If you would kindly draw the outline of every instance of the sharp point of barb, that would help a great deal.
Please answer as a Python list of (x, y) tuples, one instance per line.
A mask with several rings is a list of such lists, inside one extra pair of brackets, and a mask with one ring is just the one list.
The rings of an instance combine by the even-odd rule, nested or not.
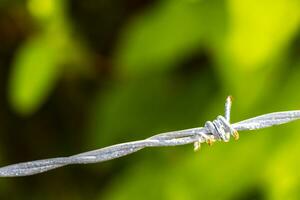
[(149, 147), (176, 146), (189, 144), (193, 143), (195, 151), (199, 150), (202, 143), (206, 142), (210, 145), (217, 141), (229, 142), (231, 135), (236, 141), (239, 137), (238, 131), (260, 129), (290, 122), (295, 120), (300, 119), (300, 110), (277, 112), (262, 115), (248, 119), (232, 124), (230, 122), (230, 117), (232, 96), (228, 96), (225, 103), (225, 117), (219, 115), (215, 120), (206, 122), (204, 127), (200, 127), (189, 129), (158, 134), (143, 140), (136, 141), (118, 144), (87, 152), (82, 153), (67, 157), (61, 157), (27, 162), (15, 164), (3, 167), (0, 168), (0, 177), (6, 177), (27, 176), (45, 172), (63, 166), (74, 164), (86, 164), (107, 161), (131, 154), (144, 148)]
[(228, 95), (227, 99), (231, 101), (235, 100), (234, 99), (232, 95)]

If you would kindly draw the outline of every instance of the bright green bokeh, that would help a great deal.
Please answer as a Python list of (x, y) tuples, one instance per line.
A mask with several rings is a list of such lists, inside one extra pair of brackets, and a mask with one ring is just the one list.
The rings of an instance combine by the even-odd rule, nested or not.
[[(84, 132), (80, 141), (84, 149), (101, 147), (121, 142), (142, 139), (157, 133), (200, 126), (223, 112), (223, 104), (227, 94), (234, 96), (232, 120), (236, 121), (268, 112), (299, 109), (300, 105), (300, 53), (299, 49), (300, 27), (300, 0), (243, 0), (173, 0), (157, 1), (126, 19), (116, 37), (109, 53), (85, 45), (84, 31), (76, 29), (76, 20), (67, 14), (70, 1), (49, 0), (45, 1), (29, 0), (25, 5), (36, 27), (35, 32), (23, 42), (15, 53), (9, 76), (7, 93), (10, 104), (16, 115), (35, 116), (47, 103), (60, 81), (68, 79), (76, 70), (78, 85), (87, 77), (99, 84), (80, 106), (88, 109), (85, 117)], [(83, 199), (87, 193), (95, 199), (121, 200), (130, 199), (168, 199), (172, 200), (207, 199), (300, 199), (300, 170), (300, 122), (295, 122), (290, 124), (258, 131), (240, 133), (241, 140), (215, 145), (209, 148), (205, 144), (199, 153), (193, 153), (192, 146), (168, 148), (156, 148), (145, 150), (119, 160), (97, 165), (91, 171), (95, 170), (101, 178), (108, 177), (103, 187), (91, 195), (89, 189), (73, 186), (82, 182), (70, 181), (72, 195), (67, 193), (65, 199)], [(68, 101), (82, 101), (75, 94)], [(44, 195), (38, 191), (34, 199), (41, 199)], [(96, 24), (97, 20), (91, 24), (102, 28), (103, 24)], [(71, 94), (77, 89), (66, 87)], [(69, 132), (75, 131), (70, 127)], [(50, 188), (46, 193), (51, 194)], [(86, 7), (92, 6), (91, 2)]]

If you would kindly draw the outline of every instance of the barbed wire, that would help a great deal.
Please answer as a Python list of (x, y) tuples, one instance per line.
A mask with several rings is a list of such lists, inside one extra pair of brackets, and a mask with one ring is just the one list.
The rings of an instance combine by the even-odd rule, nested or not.
[(225, 117), (219, 115), (215, 120), (206, 122), (204, 127), (200, 127), (176, 131), (158, 134), (146, 139), (118, 144), (95, 150), (82, 153), (67, 157), (61, 157), (25, 162), (6, 166), (0, 168), (0, 177), (8, 177), (27, 176), (37, 174), (68, 165), (75, 164), (86, 164), (102, 162), (118, 158), (135, 152), (147, 147), (177, 146), (194, 143), (194, 149), (195, 151), (199, 150), (201, 143), (205, 142), (209, 144), (218, 141), (228, 142), (231, 135), (237, 140), (239, 137), (238, 131), (261, 129), (290, 122), (295, 120), (300, 119), (300, 110), (290, 111), (276, 112), (262, 115), (232, 124), (230, 124), (230, 115), (232, 102), (232, 98), (230, 96), (226, 98), (225, 109)]

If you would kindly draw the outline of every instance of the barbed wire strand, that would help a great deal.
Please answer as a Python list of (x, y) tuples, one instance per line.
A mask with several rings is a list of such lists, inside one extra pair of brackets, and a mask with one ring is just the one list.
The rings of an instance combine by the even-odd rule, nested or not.
[(0, 168), (0, 177), (8, 177), (27, 176), (37, 174), (68, 165), (75, 164), (85, 164), (102, 162), (118, 158), (135, 152), (147, 147), (154, 147), (173, 146), (184, 145), (194, 143), (194, 149), (195, 151), (199, 149), (201, 144), (205, 142), (211, 144), (216, 141), (221, 141), (228, 142), (231, 136), (238, 140), (239, 135), (237, 131), (253, 130), (265, 128), (290, 122), (295, 120), (300, 119), (300, 110), (290, 111), (276, 112), (262, 115), (232, 124), (230, 124), (230, 114), (232, 102), (232, 97), (227, 97), (225, 105), (225, 117), (219, 115), (215, 120), (206, 122), (204, 127), (200, 127), (182, 130), (163, 133), (150, 137), (146, 139), (118, 144), (95, 150), (82, 153), (67, 157), (61, 157), (25, 162), (6, 166)]

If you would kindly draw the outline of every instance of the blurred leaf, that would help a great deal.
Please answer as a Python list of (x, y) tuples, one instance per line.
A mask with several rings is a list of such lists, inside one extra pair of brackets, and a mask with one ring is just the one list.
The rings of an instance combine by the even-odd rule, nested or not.
[(45, 0), (41, 1), (37, 0), (28, 0), (27, 5), (29, 11), (39, 25), (44, 28), (48, 28), (49, 27), (49, 23), (56, 23), (60, 22), (67, 21), (67, 18), (65, 14), (66, 6), (66, 0)]
[(138, 17), (125, 29), (125, 33), (121, 39), (117, 55), (117, 63), (121, 68), (123, 74), (133, 76), (155, 71), (164, 71), (171, 67), (175, 63), (181, 60), (190, 53), (205, 45), (217, 40), (220, 34), (224, 32), (225, 16), (224, 2), (219, 0), (207, 1), (172, 1), (164, 1), (159, 3)]
[[(228, 32), (223, 43), (219, 48), (219, 62), (220, 66), (219, 70), (222, 77), (227, 88), (232, 91), (238, 96), (247, 96), (247, 105), (253, 104), (258, 98), (263, 96), (276, 82), (277, 78), (281, 73), (277, 69), (284, 65), (283, 61), (285, 51), (296, 32), (299, 28), (300, 16), (300, 2), (297, 0), (278, 0), (274, 1), (268, 0), (257, 1), (249, 0), (244, 1), (234, 0), (229, 0), (228, 4), (230, 20)], [(250, 84), (240, 84), (246, 80)]]
[(40, 107), (40, 106), (44, 101), (52, 90), (54, 86), (62, 71), (60, 66), (61, 62), (62, 54), (58, 50), (56, 44), (52, 40), (46, 37), (41, 36), (33, 38), (26, 43), (19, 51), (15, 58), (15, 60), (11, 74), (10, 82), (9, 95), (11, 103), (14, 109), (20, 113), (25, 114), (29, 114), (33, 112)]
[(235, 0), (229, 0), (229, 8), (231, 20), (231, 26), (227, 40), (226, 46), (228, 50), (228, 54), (236, 65), (236, 66), (241, 68), (245, 71), (253, 70), (258, 67), (262, 67), (262, 63), (274, 58), (279, 52), (282, 52), (282, 48), (286, 47), (288, 43), (295, 34), (296, 30), (299, 28), (300, 16), (300, 1), (296, 0), (278, 0), (274, 1), (270, 0), (262, 0), (258, 1), (248, 0), (243, 1)]
[[(10, 80), (9, 97), (13, 108), (18, 112), (26, 115), (35, 112), (45, 101), (55, 86), (57, 81), (64, 71), (65, 69), (71, 71), (79, 71), (83, 74), (87, 74), (87, 70), (86, 68), (89, 64), (89, 57), (87, 53), (88, 51), (83, 43), (78, 41), (77, 35), (73, 33), (69, 23), (65, 15), (65, 1), (53, 0), (40, 1), (34, 0), (30, 0), (28, 3), (29, 10), (41, 28), (40, 32), (24, 43), (16, 54)], [(63, 68), (63, 65), (69, 67)]]
[(28, 3), (28, 7), (32, 15), (37, 18), (47, 18), (51, 17), (55, 12), (56, 14), (55, 10), (58, 10), (54, 7), (56, 7), (56, 2), (55, 4), (54, 0), (45, 0), (41, 1), (37, 0), (29, 0)]

